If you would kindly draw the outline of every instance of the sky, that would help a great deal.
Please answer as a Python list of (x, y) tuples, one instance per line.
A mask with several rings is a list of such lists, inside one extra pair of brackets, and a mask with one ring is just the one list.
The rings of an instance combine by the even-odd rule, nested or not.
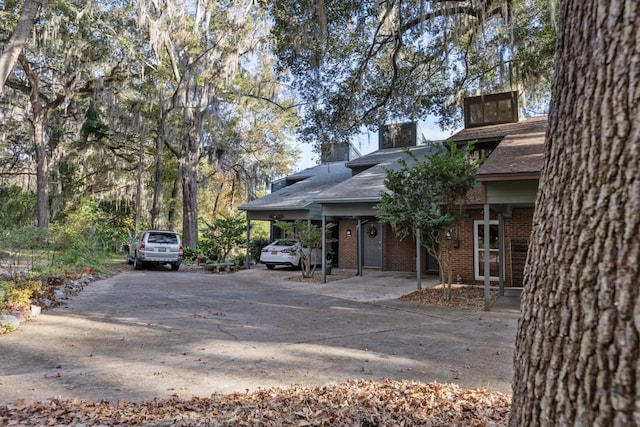
[[(419, 122), (420, 129), (425, 138), (432, 141), (437, 140), (442, 140), (447, 138), (457, 131), (442, 131), (437, 123), (437, 117), (429, 117), (427, 120)], [(293, 168), (295, 172), (300, 171), (315, 166), (319, 163), (317, 154), (313, 152), (312, 146), (309, 144), (292, 142), (292, 145), (300, 150), (302, 154), (300, 159)], [(362, 156), (378, 149), (378, 136), (377, 132), (368, 132), (357, 137), (354, 141), (354, 145), (360, 152)]]

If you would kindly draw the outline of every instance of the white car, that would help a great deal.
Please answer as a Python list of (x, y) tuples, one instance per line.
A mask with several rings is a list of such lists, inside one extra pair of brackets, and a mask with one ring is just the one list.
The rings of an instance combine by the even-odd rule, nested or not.
[[(296, 267), (301, 267), (300, 254), (300, 242), (296, 239), (278, 239), (262, 249), (260, 257), (260, 262), (266, 265), (267, 269), (273, 269), (278, 265), (286, 265)], [(309, 254), (311, 252), (311, 263), (316, 265), (321, 264), (321, 253), (320, 249), (314, 249), (310, 251), (306, 248), (303, 248), (305, 254)]]

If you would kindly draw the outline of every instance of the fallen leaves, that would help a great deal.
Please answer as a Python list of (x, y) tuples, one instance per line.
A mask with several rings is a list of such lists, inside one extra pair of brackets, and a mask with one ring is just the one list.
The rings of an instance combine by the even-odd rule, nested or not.
[(399, 382), (387, 379), (382, 381), (350, 380), (341, 384), (317, 387), (295, 386), (288, 388), (261, 389), (252, 393), (215, 394), (210, 398), (196, 398), (184, 401), (178, 397), (141, 403), (118, 401), (115, 406), (105, 401), (97, 403), (80, 400), (54, 400), (27, 405), (0, 406), (0, 425), (123, 425), (143, 424), (150, 426), (168, 425), (177, 426), (195, 426), (216, 425), (225, 426), (248, 425), (273, 426), (364, 426), (372, 425), (399, 426), (506, 426), (510, 405), (509, 395), (481, 390), (460, 389), (457, 385), (436, 383)]
[[(483, 287), (467, 285), (451, 285), (451, 299), (445, 302), (444, 295), (444, 289), (442, 285), (435, 286), (411, 293), (400, 298), (400, 300), (409, 301), (424, 305), (436, 305), (462, 309), (476, 310), (480, 310), (484, 309), (484, 291)], [(497, 299), (499, 295), (497, 290), (491, 288), (490, 295), (490, 303), (493, 304)]]

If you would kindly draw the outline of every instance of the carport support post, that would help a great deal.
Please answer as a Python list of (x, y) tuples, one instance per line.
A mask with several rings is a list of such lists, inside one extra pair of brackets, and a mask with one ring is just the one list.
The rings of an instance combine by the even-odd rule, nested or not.
[(417, 290), (422, 290), (421, 281), (421, 274), (422, 276), (421, 267), (421, 231), (418, 226), (416, 229), (416, 276)]
[(502, 212), (498, 212), (498, 237), (499, 259), (498, 263), (499, 265), (499, 295), (504, 297), (505, 291), (504, 283), (505, 275), (505, 263), (504, 240), (504, 221)]
[(246, 250), (245, 267), (246, 269), (250, 269), (250, 263), (251, 265), (250, 259), (251, 255), (250, 246), (250, 242), (251, 232), (250, 234), (251, 220), (247, 219), (246, 240)]
[(362, 221), (359, 217), (356, 230), (357, 246), (357, 276), (362, 276), (362, 255), (363, 257), (362, 250)]
[(322, 267), (322, 278), (321, 283), (326, 283), (326, 216), (322, 215), (322, 247), (321, 251), (322, 261), (321, 265)]
[(484, 311), (490, 311), (490, 213), (488, 204), (484, 204), (484, 212), (483, 210), (484, 218), (484, 280)]

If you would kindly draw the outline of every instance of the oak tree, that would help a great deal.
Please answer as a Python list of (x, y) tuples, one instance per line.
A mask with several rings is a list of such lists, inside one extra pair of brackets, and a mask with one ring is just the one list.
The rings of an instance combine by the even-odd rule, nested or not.
[(561, 6), (553, 98), (545, 149), (545, 161), (534, 214), (534, 225), (525, 273), (522, 312), (517, 335), (510, 426), (636, 426), (640, 424), (640, 75), (640, 6), (636, 0), (565, 0)]
[(405, 152), (409, 158), (399, 160), (399, 165), (387, 168), (385, 183), (387, 190), (381, 194), (381, 199), (377, 206), (381, 222), (390, 224), (396, 236), (402, 240), (414, 237), (420, 239), (420, 244), (438, 261), (445, 291), (445, 300), (449, 300), (451, 295), (453, 248), (452, 240), (446, 238), (447, 233), (463, 213), (463, 200), (468, 191), (473, 187), (475, 180), (475, 173), (480, 161), (471, 159), (472, 146), (468, 145), (459, 149), (455, 144), (450, 143), (448, 149), (440, 145), (435, 145), (432, 153), (419, 160), (408, 148)]

